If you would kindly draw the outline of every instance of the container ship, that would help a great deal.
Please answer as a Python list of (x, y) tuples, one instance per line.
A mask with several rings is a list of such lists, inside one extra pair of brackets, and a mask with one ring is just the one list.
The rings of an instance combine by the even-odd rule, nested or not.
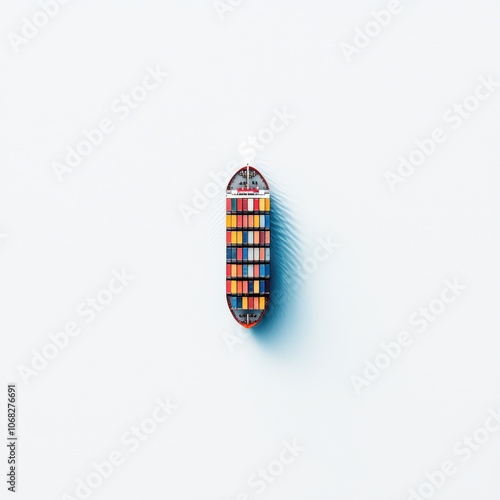
[(247, 165), (236, 172), (228, 183), (226, 195), (226, 293), (228, 306), (235, 320), (241, 325), (247, 328), (255, 326), (262, 318), (268, 306), (270, 298), (270, 190), (267, 182), (261, 173), (253, 167)]

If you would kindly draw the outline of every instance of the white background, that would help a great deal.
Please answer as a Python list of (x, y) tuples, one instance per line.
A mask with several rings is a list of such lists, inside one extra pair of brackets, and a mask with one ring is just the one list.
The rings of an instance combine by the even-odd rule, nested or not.
[[(500, 406), (500, 341), (498, 333), (499, 96), (494, 93), (456, 132), (443, 122), (443, 112), (475, 91), (479, 76), (500, 78), (498, 1), (402, 1), (403, 11), (349, 63), (340, 50), (385, 2), (244, 0), (221, 20), (211, 1), (72, 1), (16, 53), (8, 38), (40, 9), (35, 1), (3, 2), (1, 10), (0, 219), (0, 326), (2, 342), (2, 395), (9, 381), (19, 383), (19, 496), (31, 500), (55, 499), (75, 492), (76, 480), (91, 474), (93, 461), (103, 461), (114, 449), (123, 453), (126, 461), (93, 493), (92, 498), (170, 498), (182, 500), (234, 500), (242, 491), (254, 498), (285, 500), (402, 500), (447, 458), (457, 463), (457, 471), (433, 497), (452, 500), (500, 499), (500, 435), (495, 435), (465, 463), (453, 453), (454, 443), (483, 424), (489, 409)], [(305, 280), (291, 321), (277, 322), (229, 350), (226, 338), (238, 331), (225, 303), (224, 270), (223, 193), (186, 223), (179, 208), (231, 161), (246, 163), (238, 151), (241, 141), (267, 127), (275, 109), (286, 109), (296, 117), (254, 159), (292, 214), (289, 220), (304, 259), (314, 253), (318, 237), (331, 237), (340, 247)], [(383, 175), (438, 126), (447, 129), (448, 140), (392, 193)], [(60, 183), (51, 167), (82, 139), (82, 130), (95, 127), (106, 116), (117, 129)], [(350, 381), (402, 329), (411, 332), (415, 341), (372, 384), (357, 395)], [(468, 289), (421, 335), (408, 325), (409, 315), (439, 296), (445, 280), (457, 277)], [(76, 312), (77, 305), (107, 285), (113, 269), (124, 269), (136, 279), (88, 326)], [(25, 385), (18, 372), (69, 320), (85, 327), (56, 358)], [(180, 408), (132, 454), (119, 437), (151, 414), (157, 397), (169, 396)], [(170, 75), (123, 121), (110, 110), (111, 103), (139, 83), (148, 68), (158, 65)], [(246, 483), (250, 475), (279, 456), (283, 441), (295, 439), (307, 449), (260, 495)], [(6, 434), (6, 418), (2, 415), (1, 435)]]

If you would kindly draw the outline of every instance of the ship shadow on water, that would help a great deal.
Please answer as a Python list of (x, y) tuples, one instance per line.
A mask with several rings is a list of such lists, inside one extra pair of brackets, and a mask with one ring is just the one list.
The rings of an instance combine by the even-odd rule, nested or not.
[(301, 290), (300, 281), (298, 277), (298, 270), (302, 268), (302, 243), (299, 230), (295, 219), (290, 201), (280, 189), (272, 188), (271, 195), (271, 256), (270, 269), (271, 273), (270, 286), (270, 303), (262, 319), (252, 330), (257, 341), (270, 347), (281, 348), (289, 345), (295, 341), (300, 314)]

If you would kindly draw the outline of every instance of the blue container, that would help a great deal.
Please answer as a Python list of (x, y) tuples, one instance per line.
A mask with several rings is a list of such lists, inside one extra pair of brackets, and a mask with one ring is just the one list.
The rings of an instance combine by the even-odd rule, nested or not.
[(244, 247), (243, 250), (243, 259), (244, 261), (248, 261), (248, 248)]
[(232, 198), (231, 201), (231, 210), (233, 211), (237, 211), (237, 200), (236, 198)]
[(248, 231), (243, 231), (243, 244), (247, 244), (248, 242)]
[(244, 263), (242, 270), (243, 277), (247, 277), (248, 269), (248, 265), (245, 265)]
[(252, 281), (249, 281), (248, 286), (248, 293), (253, 293), (254, 285), (253, 279)]
[(270, 215), (265, 215), (265, 226), (266, 228), (270, 228)]
[(265, 264), (265, 276), (269, 277), (270, 275), (270, 264)]

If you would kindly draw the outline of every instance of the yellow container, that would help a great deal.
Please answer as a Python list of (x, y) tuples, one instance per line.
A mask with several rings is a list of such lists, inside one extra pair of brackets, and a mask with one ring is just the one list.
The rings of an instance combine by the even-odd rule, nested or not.
[(226, 215), (226, 227), (229, 228), (231, 227), (232, 217), (231, 215)]
[(264, 211), (265, 209), (265, 198), (260, 198), (259, 201), (259, 209), (260, 211)]
[(231, 283), (231, 292), (232, 294), (236, 294), (237, 292), (237, 282), (236, 280), (232, 280)]
[(255, 228), (259, 228), (259, 225), (260, 219), (259, 215), (254, 215), (254, 223), (253, 227)]
[(235, 215), (231, 215), (231, 223), (232, 227), (237, 227), (237, 216)]
[(231, 277), (236, 277), (237, 275), (237, 266), (236, 264), (232, 264), (231, 267)]
[(264, 310), (265, 308), (265, 297), (261, 296), (259, 299), (259, 305), (261, 310)]
[(236, 244), (237, 242), (237, 236), (236, 231), (232, 231), (231, 234), (231, 242), (232, 244)]
[(261, 283), (257, 280), (255, 280), (254, 283), (254, 293), (259, 293), (259, 283)]
[(265, 209), (266, 211), (270, 211), (270, 198), (265, 198)]
[(237, 242), (238, 244), (242, 244), (242, 238), (243, 240), (242, 236), (243, 232), (241, 231), (237, 231)]
[(244, 296), (242, 299), (242, 308), (244, 309), (248, 309), (248, 298)]

